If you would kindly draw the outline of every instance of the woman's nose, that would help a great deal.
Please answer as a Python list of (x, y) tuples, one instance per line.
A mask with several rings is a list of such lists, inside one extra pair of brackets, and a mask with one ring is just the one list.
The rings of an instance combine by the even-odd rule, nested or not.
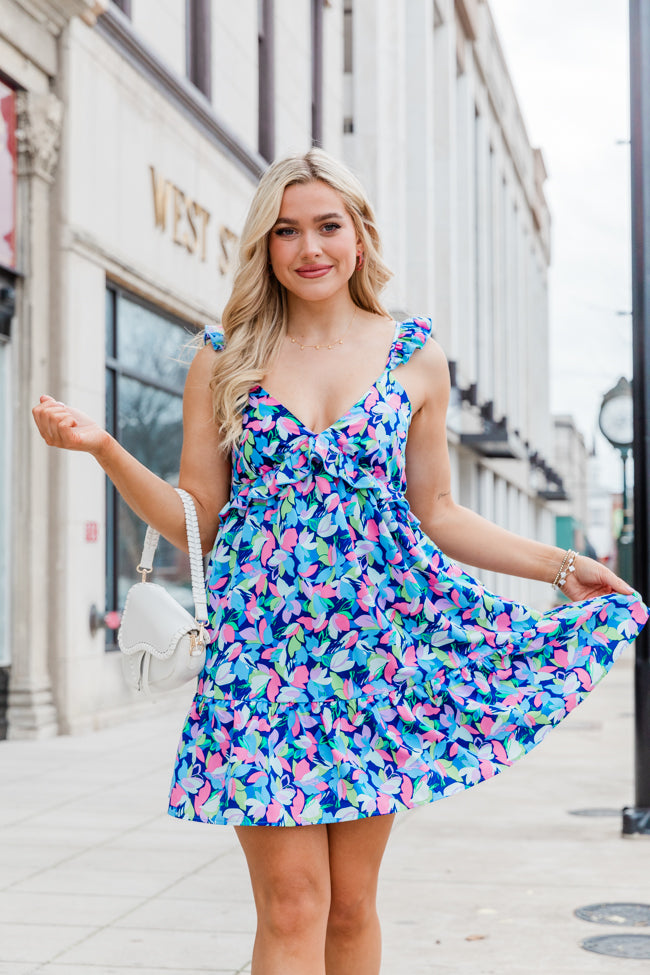
[(303, 242), (302, 251), (304, 256), (312, 256), (321, 253), (321, 243), (318, 233), (314, 231), (307, 231), (303, 236)]

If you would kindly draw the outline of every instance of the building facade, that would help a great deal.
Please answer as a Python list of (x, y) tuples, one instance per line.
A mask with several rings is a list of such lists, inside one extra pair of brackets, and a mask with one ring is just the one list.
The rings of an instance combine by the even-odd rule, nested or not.
[[(146, 464), (174, 484), (178, 471), (181, 396), (188, 344), (197, 330), (218, 320), (231, 284), (239, 234), (257, 180), (270, 159), (317, 144), (347, 161), (360, 176), (374, 202), (394, 274), (385, 301), (396, 317), (432, 314), (450, 363), (453, 387), (448, 427), (456, 498), (509, 528), (551, 542), (554, 538), (553, 496), (559, 481), (549, 464), (547, 281), (550, 223), (543, 190), (545, 174), (541, 153), (529, 144), (487, 3), (483, 0), (78, 0), (0, 0), (0, 225), (0, 667), (8, 682), (7, 717), (10, 737), (77, 731), (120, 719), (140, 707), (123, 683), (113, 627), (134, 576), (144, 530), (87, 456), (45, 449), (31, 421), (30, 409), (45, 390), (101, 421)], [(483, 574), (486, 585), (545, 607), (547, 586)], [(185, 591), (184, 560), (167, 547), (156, 562), (167, 585)]]
[(590, 486), (592, 490), (599, 482), (589, 477), (589, 454), (583, 436), (576, 426), (572, 416), (566, 414), (554, 415), (554, 433), (553, 468), (560, 474), (565, 497), (555, 505), (557, 545), (566, 548), (570, 548), (596, 556), (598, 552), (588, 534), (592, 523), (590, 508)]
[[(438, 337), (450, 361), (453, 388), (448, 423), (455, 497), (463, 504), (520, 534), (552, 541), (555, 536), (553, 505), (548, 500), (560, 491), (560, 479), (551, 466), (553, 436), (549, 408), (548, 268), (550, 261), (550, 216), (543, 192), (546, 175), (542, 154), (530, 144), (487, 1), (345, 0), (346, 28), (344, 151), (347, 160), (366, 182), (386, 233), (388, 264), (397, 272), (390, 288), (390, 306), (398, 313), (434, 315)], [(525, 580), (499, 577), (486, 572), (479, 575), (490, 588), (543, 607), (548, 603), (548, 588)]]

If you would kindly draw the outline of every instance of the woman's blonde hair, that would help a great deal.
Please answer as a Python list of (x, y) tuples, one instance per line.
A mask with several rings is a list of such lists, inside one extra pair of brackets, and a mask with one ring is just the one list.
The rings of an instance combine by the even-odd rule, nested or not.
[(320, 149), (314, 148), (304, 155), (295, 155), (276, 161), (264, 174), (255, 193), (243, 228), (239, 251), (239, 264), (234, 279), (232, 292), (223, 312), (224, 349), (216, 358), (211, 384), (215, 420), (219, 426), (224, 448), (230, 448), (240, 441), (242, 430), (242, 412), (247, 403), (250, 389), (259, 384), (277, 355), (287, 325), (287, 300), (285, 288), (277, 280), (270, 269), (268, 239), (279, 214), (284, 191), (288, 186), (315, 181), (326, 183), (341, 195), (362, 246), (365, 259), (361, 268), (356, 267), (349, 282), (350, 296), (358, 307), (384, 316), (388, 314), (379, 301), (378, 295), (392, 274), (381, 258), (381, 244), (372, 208), (359, 181), (347, 168)]

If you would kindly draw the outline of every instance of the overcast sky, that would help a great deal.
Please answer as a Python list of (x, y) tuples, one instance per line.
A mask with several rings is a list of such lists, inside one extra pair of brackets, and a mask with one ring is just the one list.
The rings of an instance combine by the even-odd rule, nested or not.
[(589, 445), (595, 440), (608, 485), (615, 490), (620, 487), (620, 462), (618, 456), (597, 431), (597, 415), (603, 394), (623, 375), (631, 377), (631, 319), (627, 313), (631, 310), (630, 229), (628, 26), (626, 0), (489, 0), (530, 140), (543, 151), (549, 175), (545, 190), (551, 211), (553, 252), (550, 276), (550, 309), (553, 412), (572, 412)]

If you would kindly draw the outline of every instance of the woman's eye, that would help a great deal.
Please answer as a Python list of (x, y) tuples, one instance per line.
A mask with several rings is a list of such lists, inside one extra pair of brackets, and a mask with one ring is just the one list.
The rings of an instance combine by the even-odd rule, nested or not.
[(327, 233), (336, 231), (336, 230), (340, 229), (340, 225), (336, 223), (330, 223), (323, 225), (322, 229)]
[(281, 237), (287, 237), (296, 233), (294, 229), (290, 227), (281, 227), (275, 229), (275, 235)]

